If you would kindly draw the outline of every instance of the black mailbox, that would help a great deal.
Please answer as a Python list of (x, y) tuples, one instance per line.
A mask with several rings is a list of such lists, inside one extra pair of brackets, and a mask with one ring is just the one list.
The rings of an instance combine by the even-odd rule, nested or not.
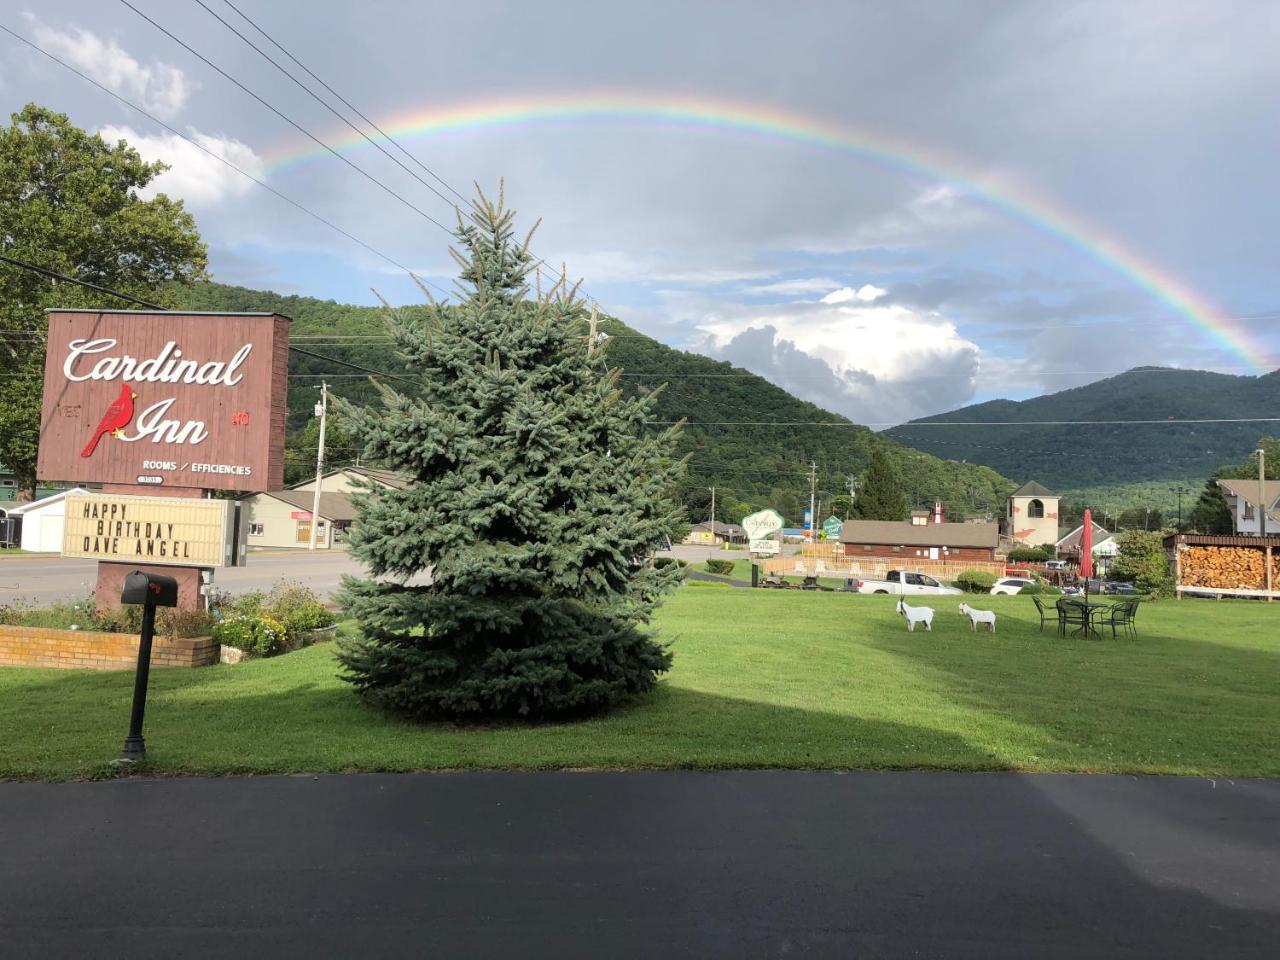
[(172, 577), (145, 573), (141, 571), (133, 571), (126, 576), (121, 595), (121, 603), (126, 604), (148, 605), (163, 607), (176, 607), (178, 600), (177, 581)]

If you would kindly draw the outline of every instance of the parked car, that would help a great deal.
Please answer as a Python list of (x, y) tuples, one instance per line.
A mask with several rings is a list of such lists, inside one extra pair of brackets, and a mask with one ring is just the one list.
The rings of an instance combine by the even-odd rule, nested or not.
[(1016, 595), (1025, 587), (1034, 585), (1035, 581), (1031, 579), (1015, 577), (1004, 577), (997, 580), (989, 591), (990, 595)]
[(964, 591), (942, 584), (927, 574), (895, 570), (889, 570), (884, 580), (873, 580), (853, 579), (852, 586), (855, 591), (861, 593), (918, 595), (922, 594), (939, 595), (960, 595)]
[(1047, 570), (1064, 570), (1068, 569), (1068, 563), (1064, 560), (1049, 560), (1044, 562), (1043, 567)]
[(1132, 583), (1125, 582), (1104, 582), (1102, 591), (1104, 594), (1127, 595), (1134, 595), (1139, 592)]

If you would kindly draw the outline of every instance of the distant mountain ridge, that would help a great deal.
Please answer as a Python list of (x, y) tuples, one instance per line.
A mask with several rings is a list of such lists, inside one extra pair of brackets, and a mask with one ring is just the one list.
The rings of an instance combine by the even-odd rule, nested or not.
[[(885, 433), (896, 441), (942, 457), (984, 464), (1007, 476), (1036, 479), (1057, 490), (1162, 480), (1203, 479), (1225, 463), (1242, 461), (1262, 436), (1275, 433), (1278, 425), (1261, 422), (1197, 424), (1193, 423), (1101, 424), (1108, 420), (1194, 420), (1280, 417), (1280, 370), (1260, 376), (1239, 376), (1203, 371), (1156, 367), (1139, 367), (1090, 384), (1022, 401), (999, 399), (908, 422)], [(927, 424), (1011, 422), (1028, 426), (923, 426)], [(1089, 421), (1093, 426), (1056, 423), (1051, 421)]]
[[(999, 515), (1014, 484), (988, 467), (953, 462), (901, 446), (885, 436), (797, 398), (760, 377), (726, 363), (670, 348), (610, 317), (602, 317), (600, 329), (609, 335), (607, 354), (610, 365), (623, 367), (625, 390), (647, 390), (669, 384), (657, 400), (657, 420), (689, 420), (678, 452), (690, 455), (688, 480), (683, 495), (695, 520), (715, 485), (720, 519), (740, 520), (743, 510), (769, 506), (782, 511), (790, 523), (799, 523), (809, 500), (809, 464), (817, 463), (819, 499), (825, 504), (849, 489), (848, 477), (862, 473), (874, 449), (885, 449), (899, 470), (909, 502), (922, 506), (942, 498), (953, 517)], [(185, 309), (216, 311), (275, 311), (293, 318), (292, 344), (309, 352), (412, 378), (412, 373), (399, 368), (384, 338), (387, 332), (384, 310), (211, 283), (176, 288), (174, 294)], [(294, 351), (290, 361), (290, 455), (298, 465), (314, 461), (314, 446), (305, 451), (302, 440), (322, 376), (333, 391), (358, 402), (373, 402), (376, 392), (366, 377), (348, 367)]]

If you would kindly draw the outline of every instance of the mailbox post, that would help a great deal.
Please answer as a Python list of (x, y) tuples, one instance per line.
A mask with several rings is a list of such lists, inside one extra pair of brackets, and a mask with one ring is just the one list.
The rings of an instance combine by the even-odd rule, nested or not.
[(145, 743), (142, 732), (146, 701), (156, 610), (158, 606), (173, 607), (177, 606), (178, 592), (176, 578), (134, 571), (126, 576), (121, 596), (122, 604), (143, 605), (143, 613), (129, 732), (123, 747), (121, 759), (125, 761), (137, 761), (145, 758)]

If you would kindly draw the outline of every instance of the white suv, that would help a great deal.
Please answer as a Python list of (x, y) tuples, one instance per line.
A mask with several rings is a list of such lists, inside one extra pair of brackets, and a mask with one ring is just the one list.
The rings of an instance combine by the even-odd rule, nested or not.
[(1032, 585), (1036, 582), (1027, 578), (1008, 577), (998, 579), (989, 591), (991, 595), (1016, 595), (1025, 587)]

